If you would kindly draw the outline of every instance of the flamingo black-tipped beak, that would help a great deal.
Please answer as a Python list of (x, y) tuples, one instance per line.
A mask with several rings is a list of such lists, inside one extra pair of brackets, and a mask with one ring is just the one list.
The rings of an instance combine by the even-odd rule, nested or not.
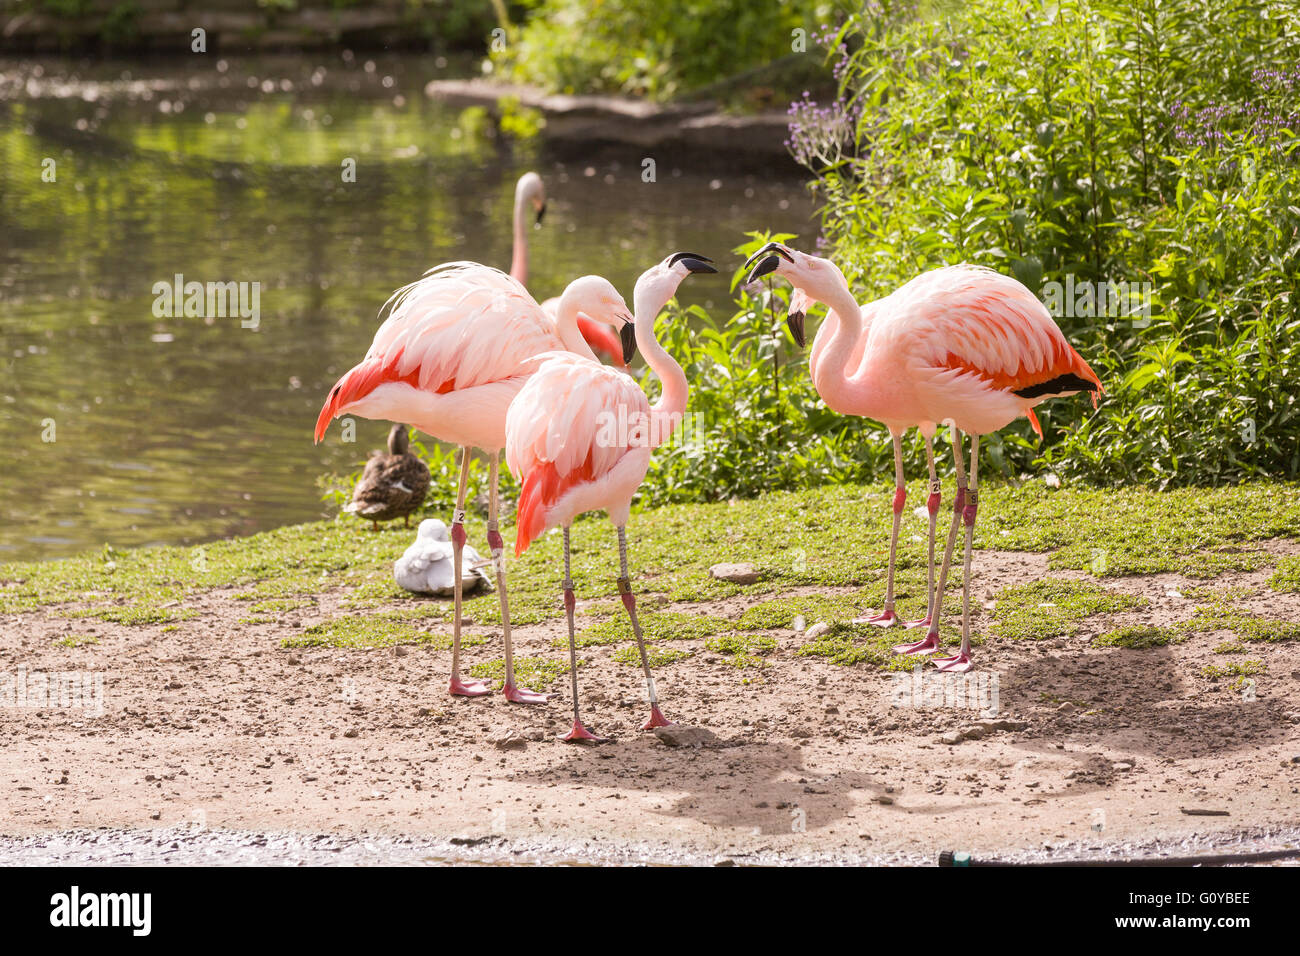
[(805, 312), (798, 310), (794, 310), (789, 313), (787, 317), (787, 325), (795, 341), (799, 348), (804, 348), (806, 344), (806, 339), (804, 327)]
[(676, 265), (679, 261), (694, 260), (699, 263), (711, 263), (713, 260), (705, 256), (690, 252), (677, 252), (668, 257), (668, 266)]
[(541, 224), (545, 215), (547, 206), (546, 202), (543, 202), (537, 211), (535, 221), (537, 225)]
[(772, 255), (755, 265), (747, 277), (746, 283), (752, 283), (757, 279), (774, 272), (779, 267), (780, 261), (777, 255)]
[(711, 260), (691, 256), (687, 256), (678, 261), (691, 273), (716, 274), (718, 269), (708, 264)]
[(636, 346), (635, 328), (634, 323), (630, 321), (620, 329), (620, 340), (622, 348), (622, 360), (624, 365), (629, 365), (636, 354)]
[(782, 258), (789, 262), (793, 263), (793, 258), (783, 245), (772, 240), (751, 255), (745, 264), (746, 269), (750, 267), (757, 261), (764, 256), (770, 253), (775, 253)]

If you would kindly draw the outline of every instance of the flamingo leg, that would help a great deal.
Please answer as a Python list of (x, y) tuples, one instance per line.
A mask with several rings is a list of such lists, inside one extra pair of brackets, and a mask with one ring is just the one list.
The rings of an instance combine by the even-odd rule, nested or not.
[(940, 647), (939, 628), (942, 615), (943, 600), (959, 527), (962, 520), (966, 491), (966, 477), (961, 445), (962, 437), (960, 430), (953, 427), (951, 431), (957, 484), (952, 518), (938, 580), (934, 592), (928, 632), (923, 640), (908, 644), (901, 644), (894, 647), (895, 653), (923, 655), (935, 653)]
[(490, 497), (487, 536), (495, 572), (501, 612), (505, 667), (505, 681), (503, 693), (507, 700), (514, 703), (534, 704), (547, 702), (549, 695), (516, 686), (513, 663), (513, 652), (506, 578), (506, 561), (503, 541), (498, 528), (499, 500), (499, 451), (493, 451), (489, 460)]
[(928, 588), (927, 611), (924, 619), (906, 622), (904, 626), (908, 628), (928, 627), (933, 617), (936, 584), (935, 573), (935, 557), (937, 517), (941, 501), (941, 484), (937, 476), (933, 447), (933, 436), (924, 434), (924, 440), (930, 483), (930, 493), (927, 500), (927, 509), (929, 517), (928, 552), (927, 570), (928, 574)]
[(979, 436), (972, 434), (971, 439), (971, 460), (969, 485), (963, 512), (965, 528), (963, 590), (963, 617), (961, 646), (958, 655), (932, 659), (941, 671), (963, 673), (972, 668), (971, 656), (970, 631), (971, 618), (970, 593), (973, 533), (978, 509), (977, 474), (978, 467)]
[(576, 604), (570, 567), (570, 531), (567, 525), (563, 527), (565, 576), (563, 584), (564, 600), (568, 630), (571, 671), (574, 722), (569, 732), (559, 739), (571, 742), (581, 741), (602, 742), (606, 739), (594, 735), (582, 724), (579, 714), (579, 697), (578, 690), (574, 617)]
[(648, 659), (642, 632), (637, 616), (635, 596), (631, 589), (628, 566), (625, 527), (620, 525), (618, 531), (621, 576), (618, 580), (619, 592), (624, 605), (628, 612), (634, 634), (636, 638), (641, 661), (647, 684), (648, 695), (651, 707), (651, 715), (640, 729), (647, 730), (662, 726), (667, 726), (673, 723), (664, 717), (658, 705), (656, 690)]
[(460, 469), (458, 495), (450, 535), (453, 544), (454, 606), (452, 665), (449, 693), (458, 696), (483, 696), (491, 692), (490, 686), (484, 681), (474, 679), (462, 680), (460, 676), (460, 648), (462, 624), (462, 554), (467, 535), (463, 527), (469, 468), (469, 447), (460, 446)]
[(893, 519), (887, 576), (887, 585), (885, 601), (881, 614), (858, 621), (886, 628), (901, 623), (895, 611), (895, 570), (898, 540), (901, 524), (901, 516), (906, 499), (905, 479), (902, 457), (902, 432), (891, 432), (894, 452), (896, 486), (893, 501)]

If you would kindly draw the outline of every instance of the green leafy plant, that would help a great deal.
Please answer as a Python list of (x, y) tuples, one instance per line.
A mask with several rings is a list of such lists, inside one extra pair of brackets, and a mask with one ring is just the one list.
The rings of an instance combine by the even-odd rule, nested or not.
[[(1047, 441), (1038, 445), (1023, 421), (988, 439), (989, 460), (1003, 475), (1049, 467), (1058, 473), (1108, 483), (1137, 481), (1154, 485), (1230, 482), (1257, 475), (1300, 475), (1300, 401), (1293, 386), (1300, 364), (1300, 114), (1295, 110), (1300, 43), (1285, 3), (1267, 2), (1219, 7), (1210, 19), (1198, 0), (1068, 0), (1044, 4), (973, 0), (940, 16), (907, 15), (904, 5), (882, 1), (850, 17), (837, 39), (841, 90), (837, 108), (818, 114), (803, 105), (794, 118), (792, 150), (811, 164), (822, 200), (824, 233), (862, 300), (885, 294), (920, 271), (951, 262), (972, 261), (1015, 275), (1038, 293), (1049, 282), (1148, 282), (1138, 314), (1098, 306), (1057, 316), (1062, 328), (1103, 379), (1108, 392), (1098, 413), (1062, 401), (1040, 410)], [(826, 123), (852, 116), (852, 143), (837, 151), (812, 148), (827, 137)]]

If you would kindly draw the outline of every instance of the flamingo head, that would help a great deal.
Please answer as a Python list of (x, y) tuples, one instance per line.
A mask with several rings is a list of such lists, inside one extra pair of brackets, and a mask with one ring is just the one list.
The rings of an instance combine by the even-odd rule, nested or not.
[(517, 182), (515, 202), (518, 208), (532, 207), (536, 216), (535, 223), (541, 225), (546, 209), (546, 197), (544, 184), (540, 176), (535, 172), (530, 171), (523, 174)]
[(803, 323), (806, 310), (811, 301), (824, 302), (833, 301), (848, 288), (847, 281), (838, 267), (829, 260), (799, 252), (780, 243), (770, 242), (748, 259), (745, 266), (751, 269), (746, 281), (750, 283), (765, 275), (773, 274), (786, 278), (796, 290), (791, 299), (787, 323), (797, 344), (802, 347), (806, 344)]
[[(675, 252), (647, 270), (638, 278), (634, 290), (634, 304), (636, 317), (648, 316), (647, 321), (652, 324), (664, 306), (675, 294), (683, 279), (694, 273), (717, 273), (716, 269), (710, 264), (712, 260), (702, 255), (684, 252)], [(626, 325), (621, 332), (626, 362), (635, 351), (635, 328)]]
[(596, 275), (587, 275), (574, 280), (567, 286), (561, 298), (559, 311), (572, 310), (573, 314), (584, 313), (591, 319), (611, 325), (620, 330), (624, 347), (624, 364), (632, 358), (628, 351), (626, 330), (633, 328), (633, 319), (623, 298), (608, 280)]

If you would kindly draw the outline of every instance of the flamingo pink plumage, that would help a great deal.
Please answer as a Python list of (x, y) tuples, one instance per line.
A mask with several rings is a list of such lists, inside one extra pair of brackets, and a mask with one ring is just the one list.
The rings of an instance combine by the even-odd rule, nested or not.
[(506, 456), (509, 467), (522, 483), (517, 510), (517, 555), (522, 555), (533, 540), (550, 528), (563, 527), (565, 574), (563, 585), (571, 661), (574, 723), (565, 740), (599, 740), (584, 727), (579, 717), (574, 628), (575, 601), (570, 570), (569, 529), (576, 516), (594, 510), (606, 509), (618, 533), (621, 574), (617, 583), (637, 641), (650, 698), (651, 715), (643, 730), (667, 724), (660, 710), (629, 578), (625, 529), (632, 500), (647, 471), (652, 449), (669, 439), (685, 410), (689, 390), (683, 370), (654, 337), (654, 322), (685, 276), (694, 272), (715, 273), (705, 257), (678, 252), (645, 272), (637, 282), (634, 295), (634, 331), (636, 344), (663, 385), (661, 397), (653, 407), (632, 377), (576, 354), (559, 354), (548, 358), (518, 394), (508, 413)]
[[(938, 650), (943, 593), (960, 520), (965, 522), (962, 645), (956, 656), (935, 659), (941, 670), (964, 671), (971, 667), (969, 594), (971, 550), (978, 503), (977, 479), (979, 439), (1023, 416), (1042, 434), (1033, 406), (1054, 397), (1091, 391), (1095, 408), (1101, 381), (1065, 338), (1043, 304), (1022, 283), (989, 269), (970, 265), (944, 267), (921, 274), (881, 300), (858, 306), (840, 269), (828, 260), (804, 254), (771, 242), (752, 257), (750, 280), (772, 272), (788, 278), (798, 293), (788, 321), (798, 344), (803, 345), (802, 304), (808, 300), (824, 302), (830, 310), (813, 344), (810, 367), (817, 392), (832, 410), (879, 420), (890, 430), (894, 447), (896, 484), (885, 607), (871, 622), (884, 626), (899, 623), (894, 608), (894, 574), (901, 515), (906, 497), (901, 440), (907, 428), (918, 427), (924, 438), (930, 477), (929, 595), (926, 639), (895, 648), (904, 654), (930, 654)], [(940, 578), (935, 582), (934, 553), (940, 486), (935, 470), (932, 439), (938, 423), (951, 424), (958, 487)], [(971, 467), (967, 484), (961, 448), (961, 432), (971, 434)]]
[(506, 672), (504, 694), (513, 702), (538, 703), (547, 697), (515, 686), (503, 548), (498, 526), (499, 451), (506, 445), (506, 415), (511, 402), (541, 363), (540, 356), (567, 349), (594, 362), (594, 355), (577, 331), (578, 311), (626, 324), (630, 321), (624, 300), (606, 280), (596, 276), (580, 277), (567, 286), (552, 320), (518, 281), (496, 269), (470, 262), (455, 262), (433, 268), (421, 279), (395, 292), (381, 312), (387, 314), (362, 362), (343, 375), (330, 392), (318, 418), (314, 437), (319, 443), (333, 418), (345, 413), (409, 423), (437, 439), (460, 446), (458, 498), (451, 528), (455, 586), (451, 694), (476, 697), (490, 692), (484, 681), (463, 681), (459, 674), (462, 615), (461, 552), (467, 537), (463, 529), (470, 449), (488, 452), (490, 493), (488, 540), (496, 570), (501, 607)]
[[(535, 224), (540, 225), (548, 207), (543, 180), (536, 172), (528, 171), (517, 180), (513, 212), (513, 245), (510, 275), (522, 284), (527, 285), (529, 260), (527, 216), (530, 208), (535, 215)], [(594, 320), (584, 314), (578, 316), (578, 328), (584, 339), (595, 353), (622, 367), (620, 338), (608, 326)], [(553, 317), (559, 301), (557, 296), (541, 301), (542, 308)]]

